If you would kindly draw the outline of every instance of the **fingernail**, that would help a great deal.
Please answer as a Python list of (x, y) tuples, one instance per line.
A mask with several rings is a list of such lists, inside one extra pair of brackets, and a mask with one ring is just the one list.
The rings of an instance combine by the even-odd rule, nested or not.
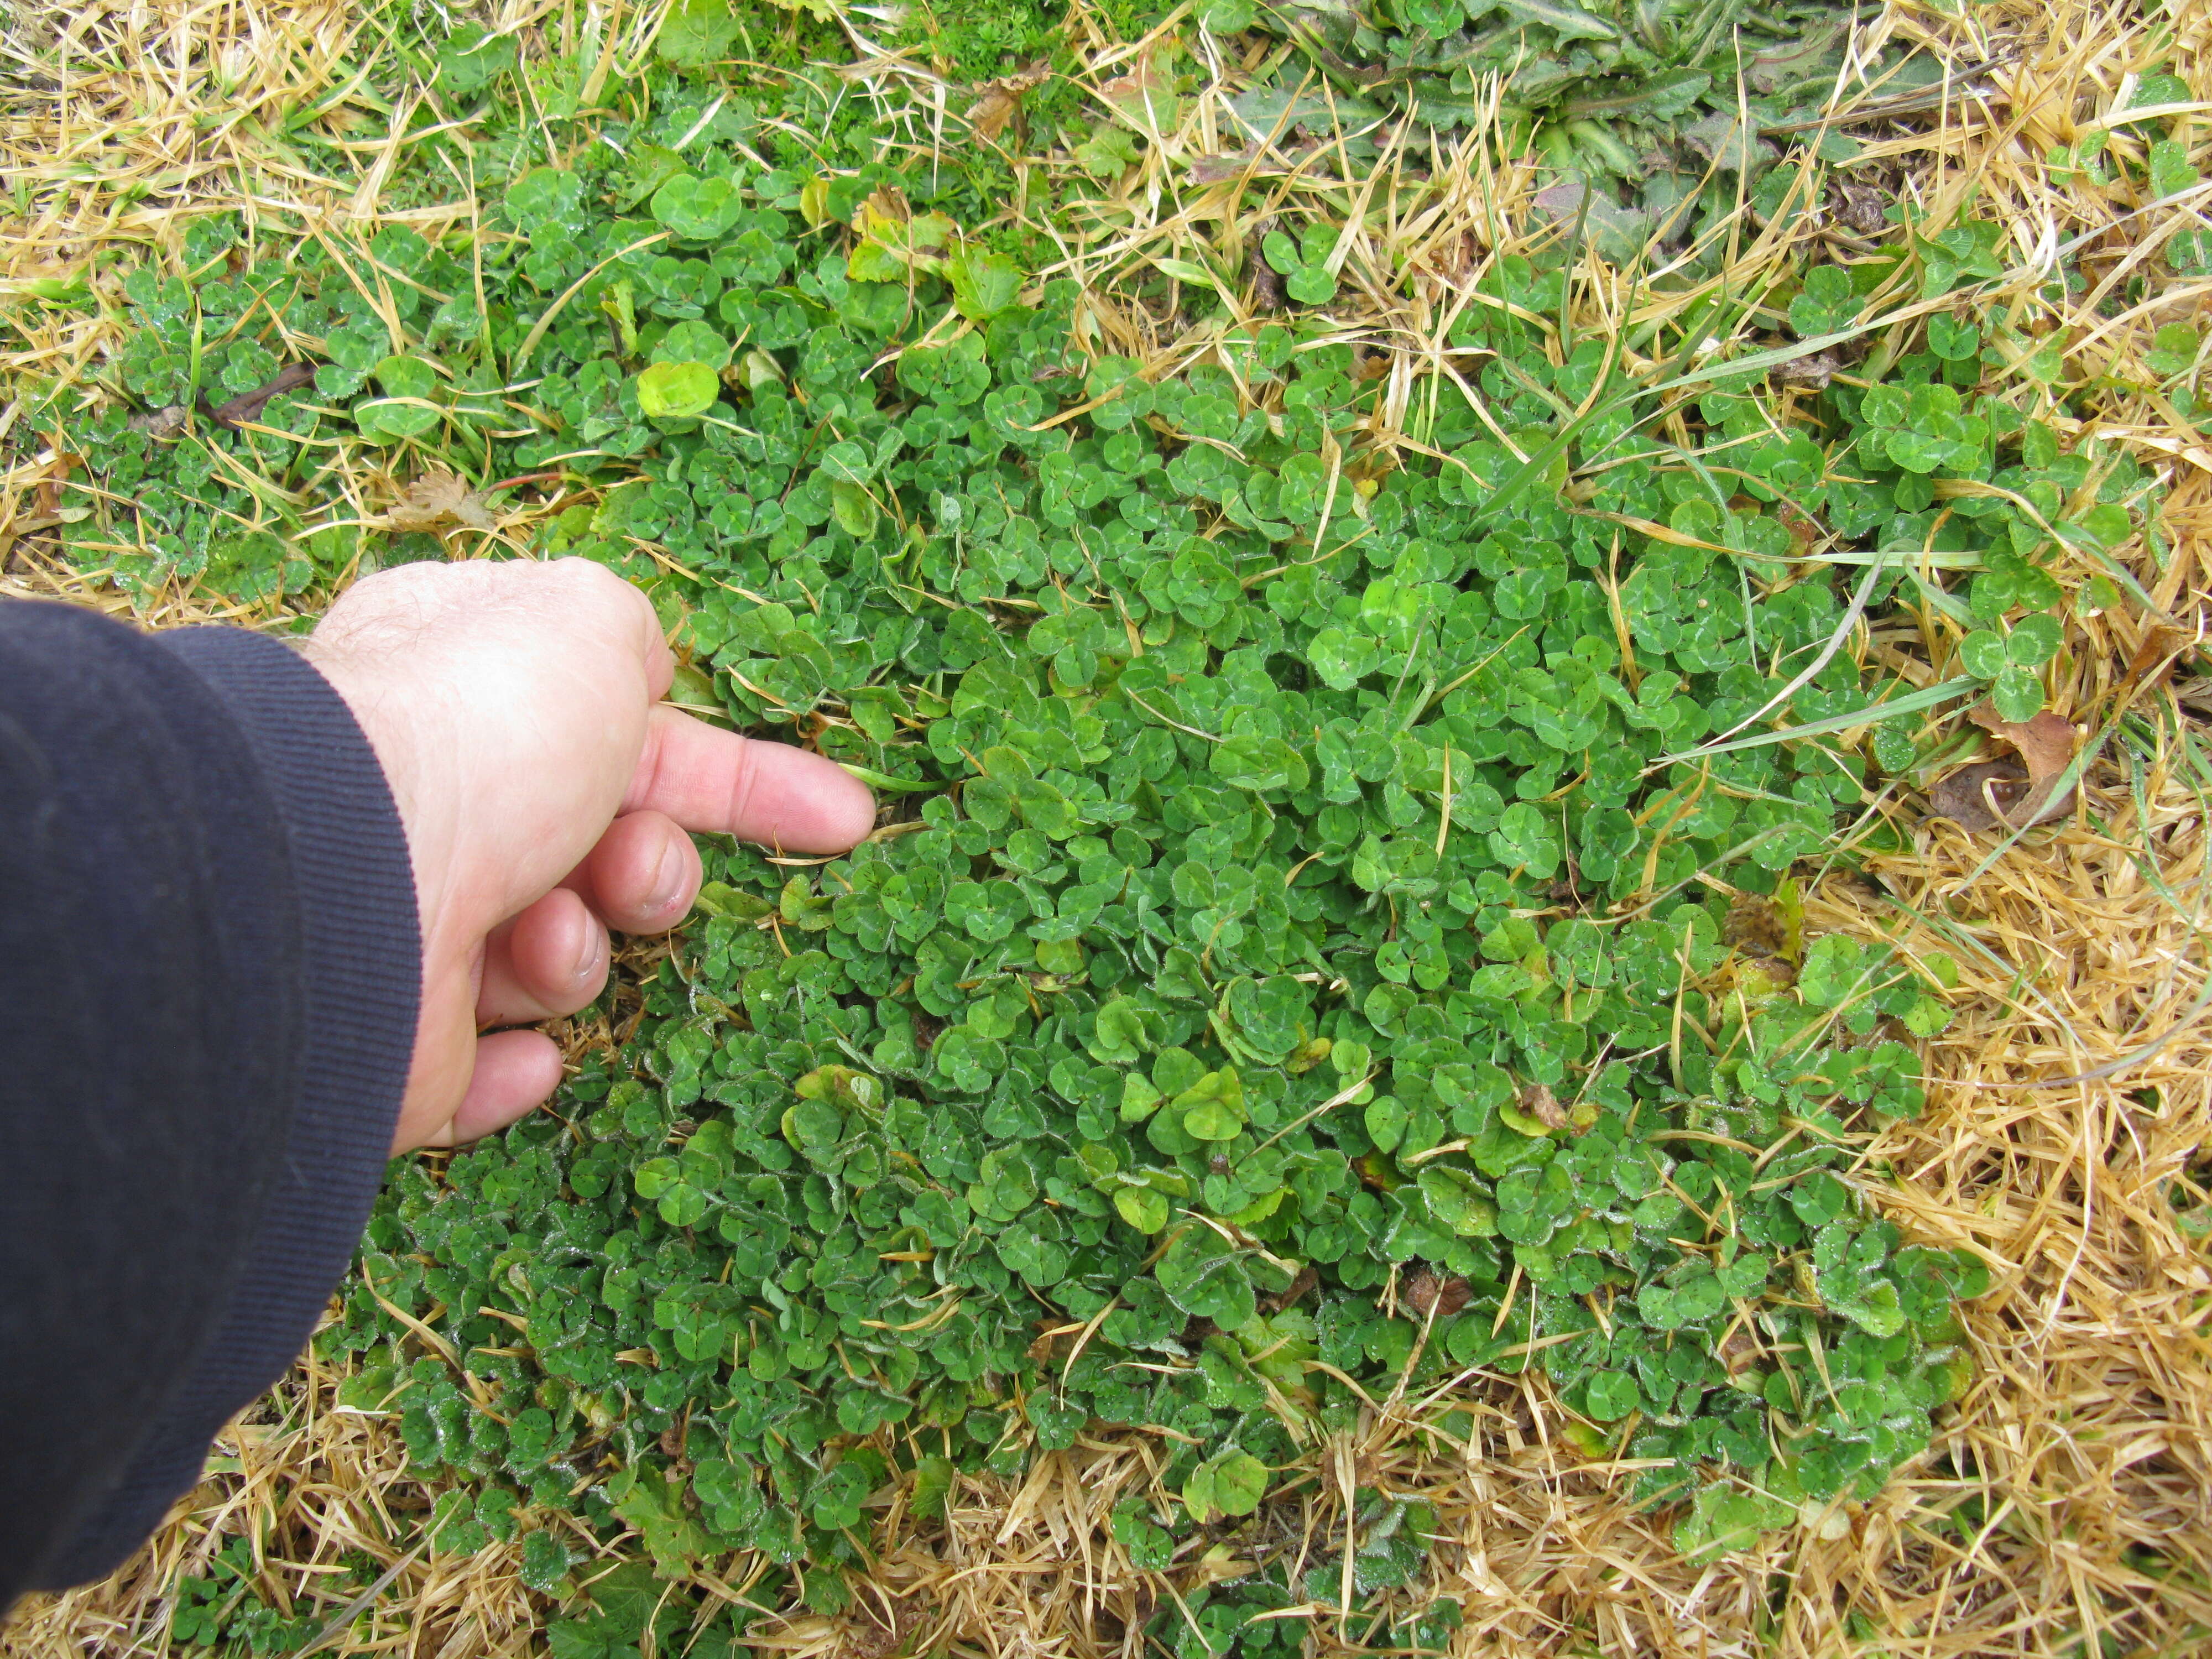
[(672, 838), (665, 848), (655, 873), (647, 907), (649, 912), (656, 915), (675, 906), (683, 896), (688, 877), (688, 864), (684, 856), (684, 848), (678, 840)]
[(590, 977), (598, 971), (600, 951), (601, 930), (586, 920), (584, 929), (585, 936), (582, 950), (576, 965), (575, 976), (580, 981)]

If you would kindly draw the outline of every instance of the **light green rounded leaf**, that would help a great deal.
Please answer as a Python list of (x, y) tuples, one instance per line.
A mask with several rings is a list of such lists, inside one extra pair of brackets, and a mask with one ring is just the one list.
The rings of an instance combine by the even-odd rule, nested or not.
[(1379, 659), (1379, 646), (1371, 636), (1350, 633), (1342, 628), (1332, 626), (1319, 629), (1308, 646), (1308, 661), (1317, 675), (1334, 690), (1348, 690), (1375, 668)]
[(882, 515), (866, 487), (844, 479), (832, 479), (830, 483), (831, 514), (838, 526), (857, 540), (866, 541), (874, 533)]
[(1233, 1139), (1243, 1126), (1241, 1115), (1219, 1101), (1201, 1101), (1187, 1111), (1183, 1119), (1183, 1130), (1194, 1139), (1208, 1141), (1224, 1141)]
[(1969, 634), (1961, 640), (1959, 648), (1960, 665), (1966, 673), (1980, 678), (1991, 678), (2006, 665), (2008, 657), (2005, 641), (1992, 630), (1982, 629)]
[(1216, 1513), (1239, 1516), (1253, 1514), (1264, 1497), (1269, 1482), (1267, 1467), (1249, 1453), (1234, 1450), (1214, 1458), (1194, 1471), (1184, 1487), (1183, 1498), (1194, 1520), (1208, 1520)]
[(1640, 1401), (1640, 1393), (1635, 1379), (1626, 1372), (1600, 1371), (1590, 1377), (1585, 1386), (1585, 1408), (1587, 1414), (1600, 1421), (1616, 1421), (1637, 1408)]
[(739, 23), (732, 15), (728, 0), (679, 0), (670, 9), (654, 40), (655, 52), (664, 59), (684, 68), (697, 68), (725, 57), (739, 33)]
[(866, 483), (872, 476), (873, 470), (868, 453), (860, 444), (849, 441), (831, 443), (822, 453), (822, 471), (833, 480), (858, 483)]
[(1160, 1091), (1141, 1073), (1132, 1072), (1125, 1076), (1119, 1114), (1124, 1121), (1139, 1121), (1149, 1116), (1163, 1097)]
[(952, 288), (955, 307), (962, 316), (974, 321), (985, 321), (1013, 307), (1018, 297), (1023, 278), (1019, 268), (1006, 255), (965, 249), (945, 261), (945, 274)]
[(637, 392), (640, 408), (648, 417), (657, 419), (684, 418), (698, 416), (713, 406), (720, 385), (715, 370), (708, 362), (663, 362), (650, 365), (638, 375)]
[(428, 399), (438, 390), (439, 378), (434, 365), (422, 358), (407, 356), (387, 356), (377, 363), (373, 372), (381, 389), (389, 398)]
[(730, 230), (744, 210), (737, 186), (726, 179), (701, 179), (688, 173), (680, 173), (661, 185), (651, 200), (653, 216), (678, 237), (693, 241), (714, 240)]
[(1310, 780), (1310, 769), (1304, 758), (1290, 744), (1279, 738), (1252, 734), (1231, 737), (1213, 748), (1210, 768), (1215, 775), (1233, 787), (1257, 792), (1304, 788)]
[(2041, 679), (2033, 670), (2015, 665), (2007, 665), (1997, 673), (1991, 685), (1991, 700), (2000, 717), (2008, 722), (2019, 723), (2032, 720), (2044, 707), (2045, 698)]
[(2038, 667), (2051, 659), (2061, 644), (2062, 630), (2057, 620), (2047, 614), (2037, 613), (2024, 617), (2012, 628), (2006, 641), (2006, 649), (2012, 663), (2026, 667)]
[(1164, 1229), (1169, 1218), (1170, 1207), (1165, 1195), (1149, 1188), (1124, 1186), (1114, 1192), (1114, 1204), (1121, 1218), (1142, 1233), (1155, 1234)]
[(1478, 1179), (1466, 1170), (1432, 1163), (1420, 1170), (1418, 1185), (1435, 1219), (1459, 1237), (1492, 1237), (1498, 1232), (1498, 1207)]
[(441, 410), (423, 403), (387, 399), (359, 404), (355, 410), (356, 421), (363, 436), (374, 440), (392, 441), (420, 436), (439, 424)]

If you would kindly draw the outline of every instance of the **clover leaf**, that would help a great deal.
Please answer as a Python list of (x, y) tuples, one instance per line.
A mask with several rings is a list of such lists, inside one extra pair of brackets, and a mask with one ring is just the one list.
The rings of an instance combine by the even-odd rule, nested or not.
[[(252, 319), (272, 310), (327, 347), (317, 385), (374, 441), (453, 447), (474, 477), (581, 478), (589, 493), (510, 524), (536, 554), (597, 558), (645, 586), (680, 653), (684, 706), (821, 752), (878, 790), (884, 822), (851, 853), (820, 860), (710, 841), (696, 916), (625, 982), (558, 1104), (446, 1161), (395, 1168), (326, 1345), (366, 1366), (357, 1397), (397, 1414), (410, 1461), (464, 1495), (441, 1513), (466, 1539), (542, 1511), (581, 1538), (631, 1527), (672, 1571), (743, 1550), (791, 1568), (790, 1594), (835, 1618), (868, 1500), (895, 1480), (926, 1510), (963, 1480), (1127, 1423), (1168, 1431), (1159, 1490), (1115, 1507), (1115, 1537), (1162, 1568), (1365, 1398), (1449, 1390), (1470, 1366), (1540, 1372), (1577, 1418), (1559, 1444), (1629, 1467), (1638, 1502), (1684, 1504), (1683, 1547), (1707, 1552), (1769, 1525), (1768, 1486), (1796, 1505), (1872, 1492), (1966, 1380), (1954, 1305), (1986, 1279), (1882, 1220), (1847, 1127), (1923, 1109), (1916, 1037), (1951, 1018), (1941, 975), (1844, 934), (1802, 939), (1791, 871), (1855, 831), (1862, 782), (1847, 752), (1784, 733), (1881, 701), (1843, 653), (1797, 685), (1851, 600), (1853, 567), (1800, 557), (1808, 519), (1844, 554), (1920, 546), (1916, 606), (1960, 621), (1959, 668), (2017, 711), (2066, 643), (2049, 543), (2112, 549), (2151, 530), (2150, 478), (1966, 385), (1996, 324), (1963, 298), (1816, 393), (1706, 368), (1657, 447), (1617, 351), (1542, 327), (1569, 300), (1568, 255), (1500, 253), (1451, 325), (1467, 386), (1414, 363), (1405, 446), (1383, 466), (1368, 440), (1404, 388), (1326, 331), (1223, 319), (1206, 355), (1107, 356), (1075, 282), (1028, 279), (992, 229), (951, 216), (1000, 185), (861, 150), (803, 88), (662, 70), (616, 139), (514, 176), (483, 254), (393, 222), (372, 244), (391, 295), (368, 315), (346, 269), (307, 245), (275, 258), (205, 215), (184, 230), (184, 270), (125, 273), (120, 383), (149, 400), (249, 389), (276, 366)], [(234, 471), (276, 453), (266, 431), (143, 443), (118, 410), (58, 416), (108, 498), (135, 501), (162, 558), (82, 547), (128, 584), (192, 580), (239, 604), (313, 590), (364, 551), (347, 524), (279, 537)], [(1798, 332), (1846, 333), (1890, 279), (1973, 283), (1997, 244), (1955, 226), (1757, 298)], [(1289, 197), (1258, 249), (1292, 307), (1329, 303), (1342, 227)], [(1432, 1518), (1374, 1494), (1354, 1499), (1353, 1577), (1373, 1589), (1409, 1581)], [(1117, 174), (1153, 142), (1175, 94), (1134, 86), (1078, 163)], [(694, 72), (734, 50), (731, 9), (690, 0), (663, 21), (662, 63)], [(648, 1571), (608, 1591), (628, 1612), (556, 1620), (554, 1642), (636, 1646), (662, 1589)], [(780, 159), (757, 120), (815, 139), (810, 173), (723, 172)], [(538, 1583), (575, 1588), (566, 1547), (520, 1545)], [(2151, 369), (2185, 392), (2197, 342), (2168, 334)], [(454, 1378), (410, 1319), (471, 1346), (471, 1380)], [(1883, 766), (1917, 763), (1918, 729), (1876, 726)], [(256, 422), (322, 443), (307, 398)], [(526, 394), (480, 358), (532, 342)], [(392, 162), (408, 190), (437, 187), (422, 145)], [(1740, 927), (1753, 894), (1772, 893), (1773, 926)], [(1698, 346), (1664, 321), (1646, 356)], [(337, 505), (307, 471), (284, 488)]]
[(1790, 303), (1789, 314), (1791, 328), (1802, 339), (1844, 331), (1856, 318), (1862, 302), (1854, 289), (1849, 271), (1838, 265), (1821, 264), (1806, 273), (1801, 291)]
[(654, 219), (683, 240), (708, 243), (721, 237), (734, 227), (745, 210), (738, 186), (726, 178), (702, 178), (681, 172), (659, 186), (652, 197), (651, 208)]
[(1601, 1371), (1592, 1376), (1584, 1385), (1584, 1408), (1592, 1418), (1607, 1422), (1618, 1420), (1639, 1407), (1640, 1392), (1633, 1376), (1620, 1371)]
[(1186, 1478), (1181, 1496), (1194, 1521), (1202, 1524), (1218, 1515), (1240, 1516), (1253, 1514), (1264, 1497), (1268, 1485), (1268, 1468), (1249, 1454), (1240, 1450), (1225, 1453), (1199, 1466)]

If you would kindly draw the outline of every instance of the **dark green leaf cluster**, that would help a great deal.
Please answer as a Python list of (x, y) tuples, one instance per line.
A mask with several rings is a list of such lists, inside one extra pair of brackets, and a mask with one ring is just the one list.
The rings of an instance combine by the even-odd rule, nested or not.
[[(1376, 475), (1336, 464), (1375, 398), (1342, 349), (1271, 325), (1172, 380), (1073, 351), (1066, 288), (964, 317), (950, 283), (854, 281), (847, 256), (798, 238), (780, 179), (654, 200), (679, 252), (620, 251), (652, 230), (586, 220), (579, 188), (531, 175), (515, 210), (537, 216), (549, 293), (616, 252), (541, 343), (549, 432), (517, 443), (511, 465), (605, 468), (602, 501), (555, 525), (550, 540), (649, 580), (714, 686), (745, 719), (805, 723), (830, 752), (911, 791), (885, 830), (848, 857), (793, 871), (747, 850), (714, 852), (704, 921), (646, 992), (644, 1023), (565, 1111), (392, 1185), (334, 1345), (375, 1356), (415, 1455), (638, 1531), (665, 1568), (736, 1545), (797, 1567), (857, 1561), (865, 1500), (915, 1455), (1012, 1466), (1024, 1445), (1068, 1446), (1088, 1420), (1169, 1426), (1187, 1518), (1130, 1515), (1131, 1535), (1249, 1509), (1295, 1449), (1287, 1424), (1347, 1422), (1357, 1396), (1312, 1361), (1379, 1383), (1539, 1364), (1593, 1422), (1621, 1426), (1659, 1498), (1723, 1466), (1816, 1500), (1869, 1488), (1925, 1440), (1929, 1410), (1956, 1385), (1953, 1258), (1905, 1249), (1840, 1182), (1848, 1112), (1916, 1110), (1910, 1050), (1831, 1030), (1838, 1008), (1871, 1031), (1876, 972), (1814, 955), (1802, 996), (1739, 986), (1699, 872), (1766, 889), (1860, 798), (1852, 768), (1809, 744), (1669, 767), (1660, 757), (1756, 713), (1784, 684), (1761, 668), (1820, 645), (1840, 616), (1831, 584), (1779, 577), (1790, 537), (1761, 501), (1842, 501), (1814, 440), (1766, 427), (1749, 392), (1708, 398), (1703, 451), (1654, 450), (1626, 413), (1584, 431), (1589, 491), (1500, 490), (1522, 464), (1456, 394), (1438, 399), (1425, 438), (1449, 462)], [(1525, 435), (1593, 389), (1601, 348), (1551, 364), (1525, 324), (1486, 307), (1463, 336), (1498, 353), (1479, 385), (1496, 419)], [(652, 413), (635, 388), (658, 360), (708, 365), (715, 401), (691, 416)], [(1390, 1290), (1419, 1271), (1464, 1285), (1464, 1304), (1426, 1322)], [(1841, 663), (1794, 701), (1802, 718), (1865, 696)], [(465, 1366), (410, 1348), (402, 1312), (438, 1333)], [(1500, 273), (1525, 306), (1559, 276), (1519, 264)], [(1755, 1331), (1759, 1362), (1731, 1358), (1733, 1330)], [(1362, 1582), (1401, 1571), (1380, 1544)]]
[[(1916, 969), (1839, 940), (1814, 941), (1800, 981), (1723, 942), (1730, 894), (1771, 894), (1863, 805), (1862, 763), (1810, 742), (1673, 757), (1740, 725), (1847, 714), (1870, 696), (1844, 653), (1790, 692), (1844, 620), (1828, 568), (1800, 561), (1792, 515), (1820, 514), (1853, 539), (1918, 533), (1930, 477), (1987, 476), (2058, 490), (2073, 459), (1960, 394), (1941, 348), (1800, 416), (1737, 376), (1650, 435), (1656, 404), (1612, 387), (1602, 342), (1558, 352), (1530, 319), (1560, 309), (1561, 270), (1504, 259), (1452, 337), (1480, 373), (1417, 398), (1419, 443), (1394, 469), (1364, 443), (1383, 391), (1325, 331), (1295, 322), (1226, 331), (1212, 360), (1170, 376), (1078, 346), (1072, 283), (1024, 284), (908, 173), (762, 168), (713, 143), (515, 173), (481, 248), (389, 227), (368, 245), (381, 284), (356, 283), (335, 252), (191, 250), (222, 276), (131, 277), (126, 385), (149, 404), (265, 375), (246, 315), (272, 304), (328, 343), (313, 396), (273, 401), (253, 430), (164, 442), (104, 414), (89, 423), (102, 486), (139, 500), (156, 563), (250, 594), (389, 547), (349, 526), (232, 550), (250, 478), (313, 481), (282, 434), (376, 444), (403, 472), (434, 459), (484, 481), (558, 468), (589, 498), (541, 526), (538, 550), (599, 558), (650, 587), (706, 696), (863, 770), (891, 804), (877, 836), (831, 861), (712, 848), (702, 918), (623, 1012), (625, 1036), (545, 1113), (449, 1163), (395, 1171), (326, 1348), (362, 1357), (354, 1403), (398, 1413), (414, 1462), (467, 1477), (438, 1516), (445, 1548), (518, 1538), (533, 1584), (562, 1591), (574, 1561), (533, 1508), (635, 1531), (665, 1574), (734, 1547), (762, 1551), (823, 1610), (865, 1556), (869, 1498), (902, 1480), (925, 1510), (960, 1468), (1007, 1470), (1098, 1423), (1164, 1428), (1170, 1506), (1116, 1510), (1115, 1533), (1139, 1561), (1257, 1509), (1310, 1431), (1352, 1424), (1363, 1389), (1540, 1368), (1601, 1454), (1645, 1460), (1643, 1496), (1667, 1501), (1728, 1474), (1783, 1511), (1878, 1487), (1962, 1381), (1952, 1303), (1979, 1289), (1972, 1263), (1905, 1244), (1850, 1185), (1856, 1127), (1920, 1107), (1912, 1054), (1882, 1022), (1933, 1030), (1942, 1009)], [(1328, 1580), (1379, 1595), (1419, 1565), (1419, 1507), (1369, 1492)], [(1294, 1644), (1287, 1586), (1229, 1588), (1161, 1639)], [(1971, 591), (1992, 625), (2031, 599), (2033, 546), (2016, 541)], [(580, 1654), (638, 1637), (605, 1600), (560, 1638)], [(1267, 254), (1318, 292), (1329, 239), (1304, 234)], [(1686, 1548), (1737, 1536), (1723, 1486)]]
[[(167, 1633), (173, 1650), (190, 1653), (214, 1648), (235, 1656), (292, 1654), (307, 1647), (320, 1632), (320, 1620), (303, 1610), (288, 1617), (260, 1598), (256, 1589), (260, 1571), (252, 1540), (243, 1536), (230, 1539), (210, 1558), (204, 1572), (179, 1577), (173, 1588), (174, 1601)], [(349, 1576), (356, 1580), (363, 1576), (357, 1570)]]
[[(2006, 720), (2027, 721), (2045, 704), (2041, 670), (2058, 652), (2063, 631), (2052, 612), (2069, 596), (2045, 567), (2062, 556), (2099, 562), (2124, 576), (2110, 556), (2147, 526), (2149, 474), (2125, 454), (2088, 447), (2066, 452), (2049, 424), (2023, 417), (2004, 398), (1978, 390), (1990, 373), (2021, 362), (2039, 378), (2041, 351), (1970, 307), (1928, 318), (1918, 349), (1897, 356), (1875, 385), (1832, 385), (1820, 400), (1832, 466), (1847, 465), (1856, 483), (1828, 489), (1829, 523), (1845, 535), (1865, 538), (1900, 571), (1919, 558), (1923, 574), (1881, 577), (1871, 592), (1875, 603), (1902, 584), (1963, 631), (1954, 672), (1986, 683), (1997, 711)], [(1900, 244), (1860, 264), (1814, 269), (1788, 307), (1792, 330), (1807, 340), (1854, 329), (1876, 305), (1870, 297), (1905, 268), (1924, 297), (1945, 295), (1994, 278), (2002, 269), (1997, 226), (1969, 220), (1928, 238), (1909, 234)], [(1875, 756), (1885, 768), (1905, 770), (1917, 751), (1907, 731), (1893, 724), (1878, 732)], [(1960, 592), (1927, 576), (1928, 565), (1972, 573)], [(2169, 365), (2179, 375), (2193, 361), (2194, 334), (2184, 329), (2172, 341), (2191, 353)], [(2091, 609), (2119, 600), (2111, 579), (2094, 579), (2102, 593), (2087, 597)], [(1739, 419), (1736, 428), (1748, 435), (1764, 424)]]

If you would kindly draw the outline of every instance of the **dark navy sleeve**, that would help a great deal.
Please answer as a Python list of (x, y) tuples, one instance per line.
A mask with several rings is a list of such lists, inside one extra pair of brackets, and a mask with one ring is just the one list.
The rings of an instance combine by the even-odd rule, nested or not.
[(198, 1475), (211, 1436), (276, 1379), (302, 1346), (350, 1257), (381, 1176), (412, 1052), (421, 969), (415, 890), (402, 824), (374, 753), (343, 701), (310, 665), (279, 641), (213, 628), (149, 636), (72, 606), (0, 602), (0, 1419), (12, 1432), (0, 1469), (0, 1609), (24, 1589), (57, 1588), (104, 1575), (129, 1557)]

